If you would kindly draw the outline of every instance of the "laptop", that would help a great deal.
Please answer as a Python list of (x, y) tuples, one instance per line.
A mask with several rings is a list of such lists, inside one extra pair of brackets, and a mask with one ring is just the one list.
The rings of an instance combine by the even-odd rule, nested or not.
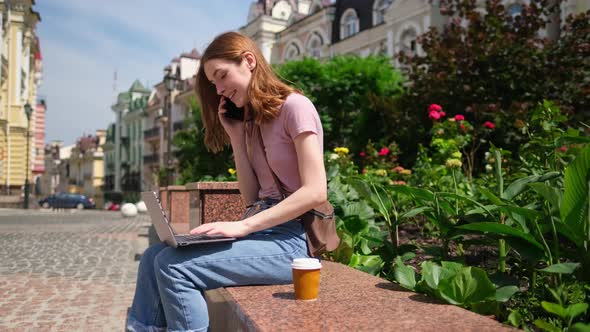
[(196, 244), (216, 242), (237, 240), (235, 237), (212, 236), (203, 234), (175, 234), (171, 226), (164, 210), (161, 205), (160, 201), (156, 192), (150, 191), (146, 192), (142, 192), (141, 195), (150, 216), (158, 236), (161, 241), (174, 248)]

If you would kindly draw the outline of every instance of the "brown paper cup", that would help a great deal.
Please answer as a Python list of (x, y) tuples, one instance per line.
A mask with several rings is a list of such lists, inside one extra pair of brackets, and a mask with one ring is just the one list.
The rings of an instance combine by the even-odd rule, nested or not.
[(316, 300), (318, 296), (320, 283), (320, 278), (321, 264), (318, 259), (310, 258), (298, 258), (293, 261), (292, 265), (293, 279), (295, 294), (295, 298), (298, 300)]

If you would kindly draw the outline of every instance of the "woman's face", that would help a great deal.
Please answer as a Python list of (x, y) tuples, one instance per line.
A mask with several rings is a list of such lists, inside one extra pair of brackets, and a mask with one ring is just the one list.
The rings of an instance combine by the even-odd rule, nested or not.
[(250, 80), (252, 76), (252, 70), (255, 66), (249, 56), (245, 56), (239, 64), (223, 59), (211, 59), (205, 62), (204, 67), (204, 71), (207, 78), (216, 87), (217, 95), (222, 95), (233, 102), (238, 107), (243, 107), (250, 101), (247, 93)]

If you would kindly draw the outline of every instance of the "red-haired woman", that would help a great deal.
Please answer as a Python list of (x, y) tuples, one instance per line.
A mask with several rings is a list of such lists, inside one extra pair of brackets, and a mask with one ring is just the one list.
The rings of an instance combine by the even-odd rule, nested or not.
[[(247, 37), (235, 32), (228, 32), (216, 37), (204, 52), (197, 76), (197, 91), (202, 107), (202, 116), (205, 129), (205, 143), (210, 150), (217, 152), (230, 143), (233, 150), (241, 195), (250, 208), (241, 221), (207, 223), (193, 229), (192, 233), (238, 237), (236, 241), (205, 244), (176, 249), (159, 244), (148, 248), (141, 259), (135, 296), (126, 327), (132, 331), (150, 331), (167, 328), (171, 331), (207, 331), (209, 324), (207, 306), (201, 291), (220, 287), (255, 284), (283, 284), (292, 282), (291, 262), (295, 258), (310, 257), (304, 228), (298, 217), (327, 200), (327, 183), (323, 160), (323, 131), (319, 116), (310, 100), (278, 79), (254, 42)], [(227, 117), (228, 100), (243, 110), (243, 121)]]

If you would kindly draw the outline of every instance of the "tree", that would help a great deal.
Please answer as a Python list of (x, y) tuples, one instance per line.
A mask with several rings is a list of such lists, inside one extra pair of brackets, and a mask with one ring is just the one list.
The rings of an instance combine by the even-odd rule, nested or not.
[(179, 182), (184, 183), (195, 182), (200, 180), (205, 177), (214, 177), (227, 174), (229, 168), (233, 167), (233, 160), (230, 149), (226, 149), (216, 154), (209, 152), (204, 145), (204, 140), (203, 127), (201, 119), (201, 109), (194, 97), (189, 100), (190, 110), (190, 114), (185, 120), (185, 129), (178, 132), (174, 137), (172, 142), (178, 149), (175, 153), (179, 162), (180, 176)]
[(391, 118), (397, 115), (393, 100), (403, 92), (403, 79), (400, 73), (392, 67), (387, 58), (383, 57), (370, 57), (364, 58), (352, 56), (337, 56), (323, 63), (311, 58), (286, 63), (276, 68), (279, 76), (289, 83), (302, 90), (314, 103), (322, 119), (324, 130), (324, 139), (326, 147), (347, 146), (353, 151), (357, 152), (364, 148), (369, 140), (374, 141), (381, 141), (392, 137), (398, 130)]

